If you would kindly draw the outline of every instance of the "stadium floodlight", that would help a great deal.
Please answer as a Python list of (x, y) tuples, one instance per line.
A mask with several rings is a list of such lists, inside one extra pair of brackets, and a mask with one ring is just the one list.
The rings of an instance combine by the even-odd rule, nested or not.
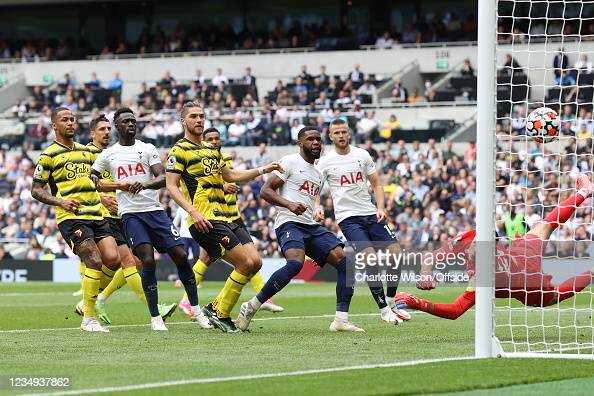
[[(506, 270), (495, 244), (509, 245), (516, 236), (507, 232), (505, 238), (500, 239), (495, 235), (506, 215), (513, 222), (512, 214), (523, 213), (525, 222), (530, 228), (554, 209), (566, 207), (566, 202), (577, 193), (576, 177), (581, 172), (592, 178), (593, 159), (592, 138), (594, 127), (592, 117), (593, 77), (592, 65), (585, 56), (594, 53), (594, 3), (572, 0), (494, 0), (478, 2), (478, 21), (477, 210), (475, 356), (480, 357), (527, 357), (594, 358), (594, 293), (590, 284), (594, 268), (592, 242), (592, 197), (571, 205), (571, 214), (557, 224), (538, 257), (538, 270), (524, 273), (524, 285), (514, 284), (513, 276), (501, 276)], [(526, 117), (532, 110), (545, 106), (554, 110), (561, 116), (561, 130), (558, 140), (545, 145), (529, 138), (525, 132)], [(570, 297), (561, 302), (549, 298), (560, 284), (571, 289)], [(540, 301), (517, 301), (518, 292), (525, 296), (540, 296)], [(521, 237), (523, 220), (514, 223), (519, 226)], [(580, 278), (581, 274), (587, 274), (588, 283)]]

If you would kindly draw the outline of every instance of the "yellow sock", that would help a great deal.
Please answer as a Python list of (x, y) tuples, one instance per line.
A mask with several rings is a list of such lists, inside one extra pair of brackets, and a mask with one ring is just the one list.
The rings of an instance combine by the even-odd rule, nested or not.
[(95, 304), (99, 290), (99, 286), (102, 275), (102, 271), (86, 268), (84, 276), (82, 283), (83, 294), (84, 314), (85, 317), (95, 317)]
[(80, 261), (79, 264), (79, 270), (81, 282), (81, 285), (84, 277), (86, 266), (83, 261)]
[(112, 280), (116, 271), (110, 269), (106, 266), (102, 264), (101, 271), (101, 276), (100, 281), (99, 292), (103, 292), (103, 291), (109, 284)]
[[(196, 284), (197, 285), (199, 285), (204, 274), (208, 267), (202, 260), (198, 259), (193, 267), (193, 271), (195, 276)], [(186, 300), (188, 299), (187, 293), (184, 293), (183, 299)]]
[(117, 290), (121, 288), (122, 286), (126, 284), (126, 280), (122, 269), (122, 267), (115, 272), (111, 281), (108, 285), (102, 292), (102, 293), (105, 298), (106, 299)]
[(219, 317), (230, 317), (231, 312), (238, 300), (245, 285), (249, 280), (249, 277), (245, 276), (234, 270), (227, 279), (223, 288), (215, 300), (217, 303), (215, 308)]
[(253, 288), (257, 294), (264, 286), (264, 282), (260, 271), (259, 271), (250, 279)]
[(125, 281), (131, 288), (138, 298), (145, 304), (147, 304), (146, 299), (142, 285), (141, 278), (136, 268), (137, 267), (129, 267), (122, 270)]

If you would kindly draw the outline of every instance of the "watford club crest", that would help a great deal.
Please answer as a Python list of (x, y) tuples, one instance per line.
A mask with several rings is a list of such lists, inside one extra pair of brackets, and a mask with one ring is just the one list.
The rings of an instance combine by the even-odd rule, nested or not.
[(82, 230), (78, 229), (72, 233), (78, 238), (80, 238), (82, 235)]
[(230, 243), (230, 239), (229, 236), (224, 236), (221, 241), (222, 241), (223, 244), (226, 245)]

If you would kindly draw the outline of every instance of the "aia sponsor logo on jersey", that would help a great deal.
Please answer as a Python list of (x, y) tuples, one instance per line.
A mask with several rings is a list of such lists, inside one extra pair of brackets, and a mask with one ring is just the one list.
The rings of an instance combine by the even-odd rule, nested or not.
[(360, 182), (364, 182), (363, 173), (360, 171), (356, 172), (352, 172), (341, 175), (340, 180), (340, 185), (342, 186), (355, 184)]
[(312, 182), (305, 180), (299, 188), (299, 192), (303, 191), (312, 196), (317, 196), (320, 190), (319, 186)]
[(146, 174), (146, 172), (142, 164), (139, 163), (138, 162), (134, 168), (130, 163), (126, 166), (118, 166), (117, 171), (117, 178), (120, 179), (127, 177), (134, 176), (141, 174)]

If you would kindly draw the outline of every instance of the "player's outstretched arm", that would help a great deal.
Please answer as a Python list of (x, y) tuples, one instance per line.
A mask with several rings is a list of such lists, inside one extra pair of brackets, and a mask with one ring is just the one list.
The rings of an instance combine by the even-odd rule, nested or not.
[(286, 199), (281, 196), (277, 191), (283, 186), (285, 182), (281, 178), (274, 174), (272, 174), (265, 183), (261, 190), (261, 197), (268, 202), (273, 205), (287, 208), (289, 210), (297, 215), (300, 215), (305, 212), (307, 208), (305, 204), (300, 202), (293, 202)]
[(193, 220), (196, 227), (202, 232), (208, 232), (208, 230), (212, 228), (212, 224), (201, 215), (198, 211), (186, 198), (180, 189), (180, 185), (181, 173), (167, 172), (166, 175), (166, 186), (170, 195), (178, 205), (186, 211)]
[(131, 185), (129, 192), (135, 194), (145, 189), (157, 190), (166, 186), (166, 181), (165, 168), (162, 163), (157, 163), (150, 166), (151, 171), (154, 177), (150, 180), (145, 182), (136, 182)]
[(395, 298), (397, 306), (419, 310), (438, 317), (454, 320), (461, 316), (463, 314), (475, 304), (475, 290), (469, 288), (460, 295), (453, 303), (447, 304), (432, 303), (432, 302), (419, 298), (412, 294), (406, 293), (398, 293)]
[(223, 179), (227, 182), (243, 182), (251, 180), (261, 175), (269, 173), (276, 170), (284, 174), (284, 170), (279, 162), (273, 162), (261, 167), (256, 169), (242, 170), (230, 169), (226, 166), (221, 169)]
[(48, 205), (55, 206), (59, 206), (66, 210), (73, 212), (77, 211), (81, 203), (78, 200), (70, 198), (68, 199), (64, 199), (53, 196), (46, 188), (46, 184), (35, 181), (33, 181), (31, 193), (33, 198), (39, 201)]

